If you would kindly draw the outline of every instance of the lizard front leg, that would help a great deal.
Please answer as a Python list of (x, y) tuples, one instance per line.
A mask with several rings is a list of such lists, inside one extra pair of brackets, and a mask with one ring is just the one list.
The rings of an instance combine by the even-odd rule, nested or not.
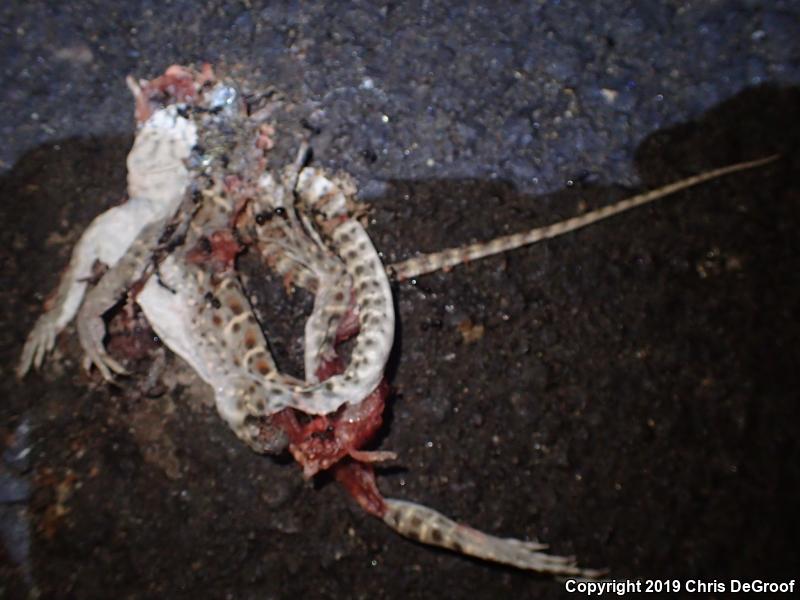
[(58, 325), (56, 312), (48, 311), (40, 316), (26, 341), (21, 358), (16, 370), (17, 377), (22, 378), (32, 366), (36, 369), (40, 368), (45, 356), (53, 349), (56, 337), (63, 327)]
[(131, 198), (124, 204), (111, 208), (94, 219), (73, 249), (69, 264), (63, 274), (55, 294), (45, 304), (46, 312), (41, 315), (26, 341), (17, 370), (17, 376), (21, 378), (32, 366), (38, 369), (49, 351), (53, 348), (56, 337), (74, 317), (81, 305), (87, 286), (87, 281), (93, 276), (93, 267), (97, 261), (112, 268), (125, 256), (130, 246), (142, 233), (146, 224), (163, 224), (163, 216), (156, 219), (147, 199)]
[(147, 225), (133, 242), (125, 255), (110, 269), (105, 273), (96, 286), (89, 291), (79, 311), (77, 319), (77, 329), (80, 342), (85, 354), (83, 363), (86, 370), (90, 370), (93, 365), (97, 367), (105, 380), (113, 381), (113, 373), (121, 375), (127, 374), (126, 369), (106, 352), (104, 342), (106, 326), (103, 316), (123, 299), (134, 282), (142, 278), (153, 260), (153, 253), (157, 247), (165, 226), (164, 221)]
[(45, 311), (38, 319), (27, 339), (16, 372), (18, 377), (22, 378), (32, 366), (36, 369), (40, 368), (46, 355), (53, 349), (57, 335), (62, 331), (75, 314), (83, 298), (92, 271), (92, 267), (99, 254), (94, 241), (93, 229), (91, 225), (73, 250), (69, 264), (62, 275), (56, 293), (45, 302)]

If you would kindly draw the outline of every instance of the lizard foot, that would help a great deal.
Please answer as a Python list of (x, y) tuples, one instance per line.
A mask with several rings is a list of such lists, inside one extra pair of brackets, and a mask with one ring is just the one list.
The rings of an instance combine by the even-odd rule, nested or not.
[(40, 316), (31, 332), (26, 340), (20, 360), (16, 370), (17, 377), (21, 379), (32, 367), (38, 370), (41, 366), (45, 357), (53, 348), (55, 343), (55, 339), (60, 330), (56, 322), (55, 316), (51, 313), (45, 313)]
[(580, 568), (576, 565), (573, 558), (551, 555), (541, 551), (547, 549), (547, 545), (534, 541), (525, 541), (512, 538), (501, 538), (484, 533), (466, 525), (457, 523), (431, 508), (415, 503), (393, 499), (385, 499), (385, 511), (382, 517), (385, 523), (400, 534), (423, 543), (447, 548), (456, 552), (495, 562), (506, 564), (519, 568), (548, 574), (596, 578), (602, 576), (606, 571)]
[(117, 361), (109, 355), (105, 349), (103, 341), (106, 333), (103, 318), (78, 318), (77, 327), (80, 341), (85, 353), (83, 364), (84, 369), (89, 372), (94, 364), (105, 380), (110, 382), (114, 382), (114, 374), (121, 375), (127, 375), (128, 371)]

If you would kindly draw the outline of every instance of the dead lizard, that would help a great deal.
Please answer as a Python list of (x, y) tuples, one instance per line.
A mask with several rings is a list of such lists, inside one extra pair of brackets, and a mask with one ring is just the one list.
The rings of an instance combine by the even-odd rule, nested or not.
[[(489, 560), (553, 574), (595, 576), (600, 572), (576, 567), (571, 559), (545, 554), (541, 543), (493, 537), (455, 522), (420, 504), (382, 498), (370, 463), (390, 457), (392, 453), (360, 451), (378, 428), (388, 388), (383, 373), (393, 343), (395, 323), (390, 276), (400, 281), (551, 238), (721, 176), (769, 163), (772, 157), (716, 169), (546, 227), (413, 258), (385, 268), (365, 230), (353, 216), (355, 186), (349, 178), (306, 167), (303, 151), (295, 164), (276, 176), (264, 171), (264, 122), (246, 117), (234, 84), (218, 81), (208, 67), (199, 72), (175, 66), (154, 81), (133, 83), (140, 129), (129, 158), (129, 202), (98, 216), (78, 243), (55, 297), (27, 340), (18, 369), (20, 377), (32, 366), (39, 367), (58, 333), (81, 308), (77, 327), (90, 364), (96, 364), (105, 378), (124, 373), (123, 367), (105, 352), (103, 315), (139, 280), (143, 284), (135, 299), (162, 340), (214, 388), (218, 410), (238, 436), (258, 452), (278, 452), (288, 446), (308, 477), (329, 467), (362, 507), (408, 537)], [(268, 267), (315, 294), (314, 309), (305, 327), (305, 381), (300, 381), (279, 372), (237, 275), (234, 262), (243, 242), (257, 248)], [(86, 279), (96, 260), (111, 267), (81, 305)], [(346, 357), (339, 346), (346, 338), (355, 337), (353, 351)], [(304, 424), (295, 417), (299, 412), (313, 417)]]

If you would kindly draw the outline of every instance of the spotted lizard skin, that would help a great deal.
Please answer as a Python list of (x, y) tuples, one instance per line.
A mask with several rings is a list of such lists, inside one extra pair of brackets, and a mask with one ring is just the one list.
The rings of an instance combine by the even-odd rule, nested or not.
[(711, 170), (623, 200), (569, 219), (554, 224), (496, 238), (488, 242), (481, 242), (418, 256), (391, 265), (386, 269), (395, 280), (402, 281), (440, 270), (445, 270), (475, 260), (503, 253), (548, 239), (554, 238), (593, 224), (608, 218), (666, 197), (681, 191), (733, 173), (758, 167), (769, 163), (777, 159), (777, 154), (764, 158), (735, 164)]
[[(348, 402), (356, 404), (378, 386), (393, 341), (394, 315), (388, 278), (362, 225), (347, 215), (345, 194), (319, 171), (308, 169), (282, 176), (279, 185), (267, 176), (245, 178), (244, 187), (251, 186), (254, 210), (291, 213), (277, 237), (265, 228), (256, 232), (264, 256), (277, 255), (281, 261), (273, 267), (281, 274), (292, 274), (297, 284), (314, 288), (320, 299), (308, 323), (309, 340), (306, 363), (312, 374), (308, 383), (278, 373), (262, 332), (234, 271), (209, 272), (206, 265), (191, 264), (186, 256), (207, 232), (230, 230), (236, 206), (221, 187), (228, 164), (242, 148), (252, 149), (258, 123), (248, 123), (235, 107), (236, 88), (220, 84), (206, 92), (205, 104), (182, 103), (158, 109), (142, 124), (129, 159), (129, 194), (133, 200), (100, 216), (86, 232), (73, 253), (73, 261), (83, 268), (69, 268), (60, 286), (86, 288), (86, 272), (97, 259), (111, 267), (83, 303), (78, 329), (87, 358), (108, 378), (125, 370), (103, 350), (102, 339), (106, 335), (101, 316), (118, 302), (122, 293), (149, 270), (158, 241), (171, 220), (192, 219), (182, 244), (158, 263), (158, 277), (148, 277), (136, 300), (163, 342), (191, 365), (204, 380), (214, 387), (218, 411), (240, 437), (252, 443), (256, 430), (246, 426), (248, 418), (269, 416), (290, 406), (308, 414), (329, 414)], [(363, 324), (383, 335), (379, 340), (362, 332), (357, 339), (350, 367), (342, 375), (317, 383), (314, 374), (323, 356), (330, 353), (334, 333), (349, 304), (351, 277), (357, 278), (356, 296), (364, 306), (359, 317)], [(284, 180), (301, 185), (299, 195), (308, 209), (317, 205), (329, 238), (336, 241), (343, 259), (329, 252), (317, 234), (311, 237), (301, 226), (290, 201), (295, 191)], [(118, 229), (125, 209), (141, 199), (149, 206), (163, 206), (124, 247), (116, 230), (107, 226), (98, 233), (98, 225), (109, 223)], [(58, 332), (48, 331), (45, 339), (38, 324), (27, 343), (17, 372), (22, 376), (32, 364), (38, 367)], [(74, 314), (81, 299), (72, 294), (39, 319), (46, 324), (56, 315), (61, 329)], [(250, 154), (239, 158), (245, 173), (260, 163)], [(92, 252), (98, 239), (115, 248), (116, 254)], [(172, 150), (174, 138), (186, 141), (177, 152)], [(334, 299), (346, 293), (347, 301), (338, 305)], [(222, 129), (238, 132), (226, 139)], [(160, 155), (166, 147), (172, 154)]]
[[(560, 235), (717, 177), (764, 164), (775, 157), (720, 168), (544, 228), (409, 259), (385, 268), (365, 229), (354, 216), (355, 185), (348, 177), (305, 166), (305, 150), (281, 173), (266, 172), (263, 159), (270, 146), (264, 117), (246, 115), (236, 85), (218, 80), (209, 72), (172, 67), (158, 80), (130, 84), (137, 99), (138, 134), (129, 158), (128, 202), (97, 217), (80, 239), (56, 293), (25, 344), (18, 370), (20, 377), (32, 366), (39, 367), (57, 335), (80, 308), (77, 330), (88, 360), (108, 379), (125, 371), (103, 348), (104, 325), (101, 317), (134, 287), (141, 286), (134, 298), (165, 345), (181, 357), (213, 388), (218, 412), (239, 437), (257, 452), (280, 452), (288, 442), (279, 429), (265, 431), (265, 419), (289, 408), (311, 415), (327, 415), (346, 405), (352, 411), (380, 386), (394, 339), (395, 319), (389, 276), (401, 281)], [(480, 558), (546, 573), (595, 577), (601, 572), (577, 567), (571, 558), (548, 555), (543, 544), (492, 536), (453, 521), (429, 507), (401, 500), (385, 499), (375, 514), (401, 535)], [(314, 308), (305, 325), (303, 381), (279, 372), (235, 268), (235, 257), (244, 241), (256, 248), (266, 266), (291, 284), (314, 293)], [(352, 350), (341, 372), (326, 379), (319, 376), (321, 367), (336, 357), (336, 339), (347, 329), (356, 332)], [(110, 268), (83, 301), (87, 278), (96, 260)]]

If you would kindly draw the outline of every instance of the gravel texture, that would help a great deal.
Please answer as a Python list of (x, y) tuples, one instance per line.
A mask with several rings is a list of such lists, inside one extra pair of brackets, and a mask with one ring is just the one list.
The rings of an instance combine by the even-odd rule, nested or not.
[[(397, 451), (401, 459), (379, 479), (387, 495), (418, 500), (494, 533), (537, 537), (588, 566), (607, 567), (614, 578), (786, 580), (796, 576), (800, 456), (797, 438), (800, 324), (798, 143), (800, 139), (800, 8), (795, 1), (637, 2), (424, 3), (177, 2), (8, 2), (0, 5), (0, 250), (2, 286), (0, 442), (0, 596), (61, 598), (434, 598), (561, 597), (563, 583), (433, 550), (399, 538), (363, 513), (330, 481), (305, 482), (290, 461), (258, 457), (234, 439), (209, 404), (210, 395), (175, 358), (164, 353), (151, 377), (118, 391), (81, 372), (75, 329), (67, 329), (45, 371), (18, 383), (12, 372), (24, 340), (83, 227), (122, 197), (134, 119), (124, 75), (155, 76), (170, 64), (208, 61), (257, 87), (273, 87), (309, 115), (316, 163), (352, 173), (371, 209), (370, 234), (388, 260), (543, 224), (709, 168), (779, 152), (784, 158), (768, 167), (726, 178), (577, 234), (395, 287), (400, 326), (389, 373), (394, 395), (379, 447)], [(276, 340), (290, 360), (299, 343), (298, 306), (276, 303)]]

